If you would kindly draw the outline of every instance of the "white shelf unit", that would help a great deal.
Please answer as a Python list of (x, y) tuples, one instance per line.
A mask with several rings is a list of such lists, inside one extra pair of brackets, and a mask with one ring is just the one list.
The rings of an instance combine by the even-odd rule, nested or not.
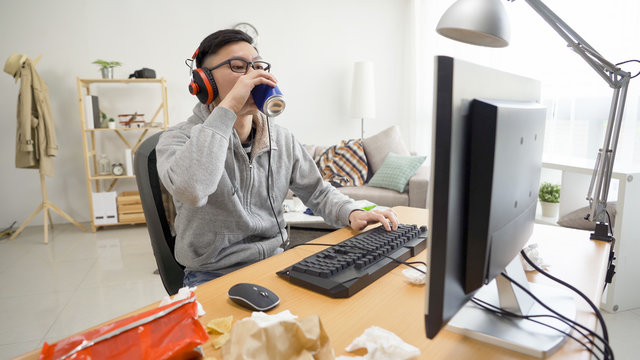
[[(600, 305), (605, 310), (611, 312), (623, 311), (640, 307), (640, 287), (637, 280), (640, 274), (640, 169), (633, 167), (614, 166), (612, 181), (609, 202), (613, 200), (617, 201), (614, 229), (616, 260), (616, 273), (611, 284), (607, 286)], [(586, 198), (594, 164), (585, 159), (567, 158), (544, 158), (542, 167), (561, 171), (562, 178), (559, 217), (574, 210), (588, 205)], [(617, 186), (617, 196), (614, 194)]]

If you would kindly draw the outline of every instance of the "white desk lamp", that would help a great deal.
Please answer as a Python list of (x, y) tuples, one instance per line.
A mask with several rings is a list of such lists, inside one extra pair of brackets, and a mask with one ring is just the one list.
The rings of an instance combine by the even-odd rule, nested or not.
[(374, 70), (373, 63), (369, 61), (362, 61), (354, 63), (354, 68), (351, 103), (351, 115), (352, 117), (361, 119), (361, 138), (364, 138), (364, 118), (375, 118), (375, 97), (374, 74)]
[[(586, 219), (597, 222), (595, 232), (590, 235), (592, 239), (611, 241), (613, 237), (609, 230), (606, 208), (608, 194), (627, 92), (631, 74), (622, 70), (616, 65), (606, 60), (560, 18), (539, 0), (523, 0), (541, 16), (567, 43), (569, 47), (579, 55), (614, 89), (604, 142), (598, 153), (586, 199), (589, 201), (590, 211)], [(435, 30), (440, 34), (451, 39), (471, 44), (492, 47), (504, 47), (509, 44), (510, 28), (505, 9), (499, 0), (458, 0), (443, 14)]]

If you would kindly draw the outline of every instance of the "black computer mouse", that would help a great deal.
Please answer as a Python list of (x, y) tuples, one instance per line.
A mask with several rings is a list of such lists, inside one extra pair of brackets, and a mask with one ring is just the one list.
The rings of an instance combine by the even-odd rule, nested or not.
[(228, 295), (231, 300), (242, 306), (255, 311), (267, 311), (273, 308), (279, 304), (280, 300), (278, 296), (275, 293), (268, 289), (259, 285), (248, 283), (240, 283), (231, 287), (228, 291)]

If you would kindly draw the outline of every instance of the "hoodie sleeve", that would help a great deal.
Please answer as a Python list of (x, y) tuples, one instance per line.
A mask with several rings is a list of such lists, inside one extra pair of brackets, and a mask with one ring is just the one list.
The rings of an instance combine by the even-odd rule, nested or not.
[(352, 211), (358, 209), (353, 200), (340, 192), (333, 186), (323, 180), (315, 163), (311, 157), (303, 147), (297, 140), (293, 139), (293, 164), (290, 182), (290, 188), (314, 213), (323, 217), (328, 224), (337, 227), (349, 226), (349, 216)]
[(223, 107), (216, 107), (202, 124), (191, 126), (181, 124), (165, 131), (160, 137), (156, 150), (158, 174), (163, 184), (175, 199), (188, 205), (199, 207), (204, 206), (207, 202), (208, 196), (215, 191), (223, 173), (229, 140), (237, 116), (232, 111)]

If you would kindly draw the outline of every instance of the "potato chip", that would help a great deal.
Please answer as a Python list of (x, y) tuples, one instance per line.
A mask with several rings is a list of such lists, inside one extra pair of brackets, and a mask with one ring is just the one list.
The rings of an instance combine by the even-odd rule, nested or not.
[(219, 336), (214, 340), (212, 342), (213, 347), (217, 350), (219, 349), (228, 341), (230, 337), (230, 333), (223, 333), (223, 334)]
[(223, 334), (230, 332), (233, 320), (233, 316), (227, 316), (229, 317), (217, 318), (212, 320), (207, 323), (206, 327), (209, 332), (214, 332), (218, 333)]

